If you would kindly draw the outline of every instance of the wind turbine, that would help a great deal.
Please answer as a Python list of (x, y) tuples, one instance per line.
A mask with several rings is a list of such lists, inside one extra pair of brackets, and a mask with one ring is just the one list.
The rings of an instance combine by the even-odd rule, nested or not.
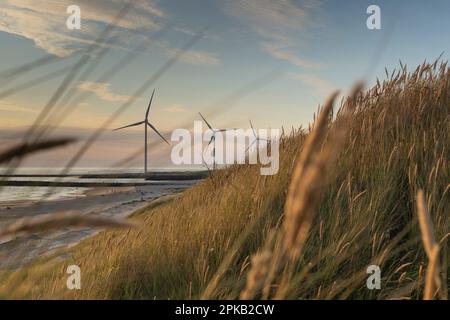
[(207, 146), (207, 148), (208, 148), (210, 144), (214, 142), (213, 147), (213, 161), (214, 159), (213, 165), (213, 169), (214, 171), (216, 167), (215, 158), (215, 135), (220, 132), (223, 132), (237, 130), (235, 129), (213, 129), (212, 127), (203, 116), (199, 111), (199, 114), (210, 130), (212, 130), (213, 134)]
[(145, 149), (144, 160), (144, 173), (147, 174), (147, 145), (148, 127), (149, 127), (154, 131), (168, 144), (170, 144), (154, 126), (150, 123), (148, 119), (149, 117), (149, 113), (152, 102), (154, 95), (155, 91), (154, 89), (148, 106), (148, 107), (146, 111), (144, 120), (139, 122), (138, 122), (118, 128), (117, 128), (112, 131), (115, 131), (130, 127), (137, 126), (144, 124), (145, 132), (144, 145)]
[(258, 147), (260, 141), (266, 141), (264, 142), (268, 143), (268, 139), (261, 138), (256, 134), (256, 130), (255, 130), (251, 121), (250, 119), (249, 122), (254, 136), (255, 138), (249, 145), (246, 150), (245, 153), (247, 153), (250, 148), (256, 143), (258, 143)]

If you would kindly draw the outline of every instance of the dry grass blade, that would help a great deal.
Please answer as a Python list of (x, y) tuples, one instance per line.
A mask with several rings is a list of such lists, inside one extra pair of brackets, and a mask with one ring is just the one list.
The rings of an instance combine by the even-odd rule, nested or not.
[(432, 300), (436, 297), (436, 293), (439, 293), (442, 287), (439, 272), (440, 268), (439, 259), (439, 246), (435, 238), (433, 226), (431, 218), (427, 208), (424, 192), (420, 189), (417, 196), (417, 202), (418, 216), (424, 247), (429, 260), (427, 271), (424, 294), (424, 300)]
[[(112, 77), (122, 70), (136, 59), (141, 53), (146, 51), (151, 44), (165, 35), (170, 27), (168, 26), (160, 30), (160, 31), (146, 39), (147, 40), (137, 46), (128, 54), (123, 57), (112, 67), (101, 74), (94, 82), (101, 83), (107, 82)], [(52, 128), (51, 124), (63, 122), (61, 121), (71, 115), (78, 106), (86, 100), (93, 93), (85, 93), (75, 96), (75, 94), (72, 90), (71, 94), (67, 94), (61, 102), (59, 109), (49, 117), (45, 130), (42, 130), (41, 134), (48, 133)], [(88, 77), (95, 68), (88, 68), (78, 79), (78, 81), (82, 81)], [(104, 48), (93, 63), (97, 65), (103, 56), (108, 52), (108, 48)]]
[(306, 140), (298, 161), (294, 170), (285, 205), (285, 243), (286, 251), (290, 253), (291, 258), (299, 256), (298, 243), (306, 239), (306, 234), (314, 215), (315, 207), (318, 201), (319, 191), (324, 172), (325, 159), (319, 155), (321, 150), (322, 141), (328, 130), (328, 125), (334, 102), (338, 94), (337, 92), (331, 96), (321, 112), (316, 122), (312, 131)]
[[(311, 132), (307, 138), (302, 149), (296, 166), (294, 170), (285, 205), (285, 249), (292, 260), (298, 257), (309, 230), (327, 177), (326, 176), (330, 168), (334, 163), (349, 130), (351, 117), (356, 107), (358, 97), (364, 86), (363, 82), (358, 82), (352, 89), (342, 109), (343, 114), (338, 113), (338, 117), (333, 123), (329, 131), (328, 127), (331, 120), (334, 102), (338, 94), (338, 91), (331, 95), (317, 119)], [(325, 144), (321, 143), (327, 135), (329, 136)]]
[(429, 255), (429, 264), (427, 268), (425, 283), (425, 287), (423, 299), (426, 300), (434, 300), (436, 296), (440, 291), (441, 285), (439, 274), (440, 267), (439, 262), (439, 247), (435, 245)]
[[(289, 260), (294, 261), (300, 256), (301, 250), (308, 234), (326, 179), (326, 175), (334, 161), (347, 132), (348, 124), (348, 115), (353, 109), (357, 96), (362, 88), (362, 84), (357, 84), (348, 99), (344, 116), (335, 121), (329, 131), (334, 102), (339, 92), (332, 94), (322, 109), (300, 152), (296, 165), (293, 172), (285, 204), (285, 213), (284, 232), (280, 233), (279, 240), (282, 244), (281, 251), (276, 253), (272, 258), (271, 265), (267, 267), (261, 263), (262, 257), (256, 255), (253, 261), (252, 268), (249, 272), (246, 287), (241, 293), (241, 297), (245, 299), (254, 298), (262, 286), (260, 282), (268, 289), (279, 271)], [(323, 144), (328, 133), (331, 138)], [(279, 294), (284, 295), (280, 290)], [(265, 295), (270, 295), (267, 291)]]
[(78, 74), (80, 73), (87, 64), (91, 58), (92, 54), (96, 50), (107, 41), (107, 37), (111, 34), (119, 23), (135, 5), (131, 1), (126, 3), (111, 22), (111, 23), (106, 26), (95, 41), (85, 50), (83, 55), (79, 59), (71, 68), (70, 70), (52, 95), (49, 101), (39, 113), (32, 126), (28, 130), (24, 138), (25, 142), (26, 141), (32, 138), (41, 124), (53, 110), (57, 104), (57, 103), (64, 94)]
[(30, 88), (51, 80), (62, 75), (67, 72), (70, 68), (71, 67), (65, 67), (36, 78), (32, 79), (20, 84), (1, 92), (0, 93), (0, 99), (3, 99), (18, 92), (29, 89)]
[(16, 158), (20, 158), (30, 154), (67, 145), (76, 141), (74, 138), (60, 138), (56, 139), (51, 139), (44, 141), (32, 143), (22, 143), (16, 146), (10, 148), (0, 153), (0, 163), (8, 162)]
[(233, 245), (228, 251), (226, 257), (224, 257), (221, 263), (216, 272), (211, 279), (209, 283), (203, 292), (201, 296), (202, 300), (212, 299), (214, 293), (217, 288), (220, 281), (229, 269), (231, 265), (236, 257), (236, 255), (243, 244), (254, 229), (257, 224), (257, 220), (252, 220), (254, 221), (250, 222), (240, 235)]
[(13, 67), (13, 68), (1, 71), (0, 72), (0, 76), (4, 79), (8, 79), (12, 77), (17, 76), (28, 71), (33, 69), (37, 67), (41, 67), (49, 63), (55, 62), (59, 61), (60, 58), (56, 56), (48, 54), (34, 61), (26, 63), (20, 66)]
[(244, 300), (249, 300), (254, 298), (257, 294), (260, 289), (264, 284), (266, 278), (265, 275), (269, 274), (270, 264), (272, 256), (270, 252), (267, 250), (255, 255), (252, 259), (252, 267), (247, 277), (246, 287), (239, 297)]
[[(161, 77), (187, 52), (204, 36), (204, 30), (202, 32), (196, 35), (189, 40), (175, 56), (170, 59), (165, 63), (143, 84), (132, 94), (132, 97), (139, 97), (155, 82)], [(90, 147), (111, 123), (127, 109), (134, 102), (134, 98), (130, 98), (125, 102), (106, 120), (103, 123), (89, 138), (68, 163), (61, 174), (68, 172), (78, 161)]]
[[(135, 99), (134, 97), (139, 97), (155, 82), (161, 77), (187, 52), (195, 45), (195, 43), (201, 39), (206, 31), (206, 29), (193, 37), (170, 59), (165, 63), (143, 84), (130, 96), (133, 96), (123, 103), (112, 115), (106, 119), (100, 127), (93, 132), (87, 140), (69, 161), (59, 175), (65, 175), (83, 156), (92, 145), (113, 121), (132, 105)], [(50, 190), (41, 197), (41, 201), (45, 200), (53, 193)], [(35, 124), (39, 122), (38, 118), (35, 123)], [(31, 128), (28, 133), (30, 133), (33, 128)]]
[[(321, 194), (314, 212), (300, 212), (296, 214), (311, 214), (312, 223), (305, 242), (293, 242), (302, 255), (292, 262), (285, 246), (287, 192), (300, 157), (300, 152), (311, 130), (284, 131), (280, 144), (280, 170), (276, 176), (261, 177), (258, 166), (236, 165), (214, 173), (215, 179), (206, 179), (167, 204), (142, 210), (134, 219), (140, 219), (139, 230), (122, 232), (102, 232), (94, 239), (72, 249), (71, 261), (83, 266), (84, 290), (69, 291), (59, 276), (68, 261), (43, 261), (17, 271), (0, 274), (0, 298), (103, 299), (180, 299), (191, 298), (220, 299), (254, 298), (271, 299), (415, 299), (423, 297), (428, 257), (422, 252), (417, 252), (417, 245), (422, 242), (417, 220), (412, 218), (416, 214), (416, 190), (427, 189), (426, 202), (432, 218), (426, 223), (425, 238), (434, 243), (434, 236), (441, 249), (439, 256), (441, 287), (426, 291), (440, 299), (445, 298), (449, 267), (448, 251), (450, 216), (448, 142), (449, 137), (450, 73), (446, 63), (441, 63), (439, 70), (421, 67), (411, 75), (402, 64), (399, 73), (388, 72), (390, 79), (378, 81), (370, 90), (343, 101), (334, 121), (331, 114), (325, 122), (326, 133), (317, 140), (309, 168), (324, 160), (325, 172), (314, 174), (327, 177), (322, 181), (314, 181), (313, 188), (303, 178), (309, 171), (305, 166), (299, 181), (308, 191), (297, 188), (298, 193), (291, 196), (300, 197), (302, 192), (314, 192)], [(378, 264), (382, 269), (382, 290), (366, 290), (367, 265)], [(431, 252), (428, 282), (433, 284), (436, 273), (437, 251)], [(421, 197), (422, 212), (426, 210), (425, 197)], [(261, 257), (267, 250), (271, 259)], [(334, 144), (344, 137), (344, 144)]]
[(428, 256), (432, 254), (434, 246), (437, 245), (435, 237), (432, 222), (428, 210), (423, 190), (419, 190), (417, 197), (417, 205), (419, 222), (422, 234), (422, 237), (425, 250)]
[(128, 222), (96, 215), (84, 215), (77, 213), (67, 212), (69, 213), (64, 213), (48, 214), (41, 217), (25, 218), (18, 221), (10, 225), (0, 229), (0, 238), (24, 234), (28, 234), (48, 232), (59, 230), (63, 228), (81, 228), (85, 227), (94, 228), (127, 228), (134, 227), (134, 225)]
[[(263, 268), (270, 270), (265, 275), (261, 275), (261, 264), (255, 265), (250, 270), (246, 287), (242, 293), (243, 298), (253, 298), (256, 293), (254, 289), (256, 282), (250, 279), (259, 273), (259, 279), (264, 282), (264, 294), (268, 297), (272, 282), (282, 267), (290, 261), (296, 261), (299, 257), (305, 241), (307, 237), (323, 190), (326, 182), (327, 175), (337, 156), (341, 146), (344, 141), (348, 131), (350, 118), (356, 105), (356, 100), (363, 87), (363, 83), (358, 83), (353, 89), (344, 106), (344, 114), (336, 119), (329, 128), (332, 118), (333, 104), (339, 92), (332, 94), (322, 109), (314, 125), (301, 150), (293, 172), (285, 204), (285, 212), (284, 233), (280, 233), (281, 251), (274, 256), (270, 268)], [(282, 299), (285, 294), (285, 286), (279, 286), (277, 296)]]

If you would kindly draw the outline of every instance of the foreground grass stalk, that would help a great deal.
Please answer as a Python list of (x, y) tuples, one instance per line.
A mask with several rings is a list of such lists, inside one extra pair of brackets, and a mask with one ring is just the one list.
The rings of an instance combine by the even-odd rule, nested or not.
[(419, 190), (417, 197), (417, 210), (424, 248), (429, 260), (429, 264), (427, 268), (423, 300), (434, 300), (438, 294), (442, 297), (444, 293), (441, 293), (442, 287), (440, 272), (439, 254), (440, 248), (435, 238), (434, 230), (431, 218), (427, 208), (425, 197), (423, 190)]
[(43, 141), (32, 143), (23, 143), (0, 152), (0, 163), (6, 163), (16, 158), (21, 158), (28, 155), (39, 152), (51, 149), (62, 147), (72, 143), (76, 141), (75, 139), (71, 138), (60, 138), (56, 139), (51, 139)]
[[(155, 207), (150, 207), (133, 217), (140, 226), (134, 229), (103, 232), (68, 250), (70, 257), (61, 259), (59, 254), (17, 271), (0, 271), (0, 297), (14, 298), (119, 299), (177, 299), (190, 298), (231, 299), (243, 298), (292, 299), (419, 299), (423, 294), (423, 283), (429, 283), (426, 292), (429, 297), (446, 299), (449, 265), (448, 253), (450, 218), (449, 214), (450, 140), (450, 72), (446, 62), (420, 67), (409, 73), (404, 65), (387, 79), (380, 79), (372, 88), (345, 101), (334, 120), (330, 109), (328, 116), (319, 113), (314, 129), (293, 131), (283, 135), (280, 145), (280, 170), (276, 176), (261, 177), (257, 166), (237, 165), (216, 173), (183, 193), (177, 200)], [(422, 235), (416, 226), (416, 190), (427, 189), (427, 207), (423, 198), (421, 207), (433, 213), (433, 224), (425, 223), (424, 233), (430, 261), (427, 275), (419, 245)], [(84, 290), (67, 291), (65, 267), (69, 264), (77, 264), (83, 271)], [(381, 290), (369, 290), (366, 285), (367, 267), (376, 264), (382, 269)], [(319, 118), (324, 119), (323, 132), (315, 132)], [(317, 143), (307, 146), (306, 141), (314, 138)], [(435, 284), (440, 269), (441, 286)]]
[(309, 233), (314, 216), (327, 180), (327, 175), (334, 163), (336, 158), (347, 135), (351, 115), (353, 111), (357, 97), (362, 88), (362, 84), (357, 84), (352, 91), (351, 95), (347, 98), (343, 114), (330, 125), (334, 102), (339, 92), (332, 94), (322, 109), (298, 156), (297, 163), (293, 172), (285, 204), (285, 212), (284, 229), (279, 231), (277, 254), (273, 257), (271, 267), (267, 267), (267, 259), (262, 259), (272, 255), (266, 252), (258, 254), (253, 258), (252, 268), (248, 275), (246, 287), (240, 296), (244, 299), (253, 299), (264, 285), (264, 296), (269, 297), (273, 280), (282, 268), (287, 267), (288, 272), (284, 275), (282, 283), (278, 288), (275, 298), (280, 299), (284, 298), (289, 280), (294, 272), (294, 265), (299, 258), (303, 247)]
[(67, 212), (67, 213), (48, 214), (41, 217), (25, 218), (19, 220), (12, 224), (6, 226), (0, 229), (0, 238), (27, 234), (42, 233), (46, 233), (59, 230), (66, 228), (82, 228), (86, 227), (95, 228), (129, 228), (135, 226), (128, 222), (91, 214), (83, 215), (83, 214)]

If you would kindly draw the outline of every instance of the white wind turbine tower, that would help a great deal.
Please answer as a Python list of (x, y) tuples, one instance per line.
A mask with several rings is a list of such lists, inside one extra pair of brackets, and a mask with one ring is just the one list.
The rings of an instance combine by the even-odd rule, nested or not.
[(237, 130), (235, 129), (213, 129), (212, 127), (203, 116), (199, 111), (199, 114), (204, 121), (208, 127), (209, 129), (213, 131), (213, 134), (207, 146), (207, 148), (208, 148), (210, 144), (214, 142), (213, 147), (213, 169), (214, 171), (216, 167), (215, 156), (215, 135), (220, 132), (223, 132)]
[(154, 95), (155, 91), (154, 89), (148, 106), (148, 107), (146, 111), (145, 117), (143, 121), (138, 122), (118, 128), (117, 128), (112, 131), (115, 131), (130, 127), (137, 126), (144, 124), (145, 131), (144, 145), (145, 149), (144, 158), (144, 173), (147, 174), (147, 143), (148, 127), (149, 127), (153, 130), (168, 144), (170, 144), (154, 126), (148, 121), (149, 113), (152, 102)]
[(260, 141), (265, 141), (267, 145), (268, 141), (268, 139), (261, 138), (257, 135), (256, 130), (255, 130), (251, 121), (250, 119), (249, 122), (254, 136), (254, 140), (250, 143), (245, 152), (246, 155), (248, 151), (256, 142), (258, 148), (259, 146)]

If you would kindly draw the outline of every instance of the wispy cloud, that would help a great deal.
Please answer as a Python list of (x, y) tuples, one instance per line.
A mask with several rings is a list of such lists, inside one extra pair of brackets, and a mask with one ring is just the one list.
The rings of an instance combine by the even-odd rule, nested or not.
[[(90, 148), (77, 164), (80, 167), (98, 167), (103, 168), (111, 166), (126, 157), (135, 153), (141, 148), (143, 136), (141, 130), (124, 130), (119, 133), (111, 130), (106, 130), (98, 139), (95, 148)], [(53, 150), (30, 157), (21, 164), (21, 167), (62, 167), (66, 165), (68, 160), (68, 156), (76, 154), (82, 144), (86, 142), (97, 129), (96, 125), (92, 127), (63, 126), (54, 127), (53, 137), (67, 136), (76, 138), (78, 142), (73, 145)], [(149, 153), (152, 160), (152, 165), (166, 167), (172, 164), (170, 158), (171, 148), (162, 143), (160, 138), (157, 135), (149, 134), (149, 144), (156, 146), (153, 148), (149, 148)], [(0, 150), (3, 146), (14, 145), (21, 142), (23, 136), (29, 128), (28, 126), (4, 127), (0, 127)], [(141, 168), (143, 156), (137, 158), (134, 164)], [(170, 132), (160, 131), (163, 135), (170, 136)]]
[(304, 68), (316, 68), (321, 66), (319, 63), (303, 58), (299, 52), (300, 45), (298, 39), (299, 32), (307, 27), (311, 20), (311, 14), (320, 7), (322, 1), (316, 0), (305, 0), (301, 1), (289, 0), (229, 0), (225, 2), (225, 8), (228, 13), (246, 24), (263, 39), (261, 46), (262, 50), (269, 54), (274, 58), (288, 62), (294, 66)]
[(271, 29), (294, 28), (303, 27), (308, 16), (308, 11), (313, 5), (317, 7), (318, 1), (311, 1), (277, 0), (279, 1), (267, 0), (228, 0), (226, 3), (231, 14), (244, 20), (253, 26), (272, 26)]
[[(81, 30), (70, 30), (66, 28), (66, 20), (69, 16), (66, 12), (67, 7), (74, 4), (73, 0), (51, 0), (47, 1), (25, 0), (3, 0), (0, 9), (0, 31), (21, 36), (32, 40), (36, 46), (51, 54), (62, 57), (69, 56), (75, 52), (93, 44), (103, 28), (113, 20), (124, 6), (124, 1), (118, 0), (77, 0), (75, 4), (81, 8), (81, 19), (82, 23)], [(167, 15), (163, 10), (159, 8), (154, 0), (133, 1), (135, 7), (116, 26), (110, 37), (115, 41), (114, 47), (127, 49), (135, 47), (137, 34), (129, 31), (139, 31), (140, 35), (152, 33), (161, 28)], [(220, 64), (220, 59), (213, 54), (205, 51), (190, 50), (183, 55), (181, 60), (186, 63), (201, 65), (215, 65)], [(171, 56), (176, 55), (180, 49), (172, 46), (164, 41), (158, 41), (164, 55)], [(185, 35), (192, 36), (197, 33), (185, 28), (172, 26), (172, 29)], [(104, 45), (109, 45), (107, 41)]]
[(322, 66), (320, 63), (308, 60), (301, 57), (290, 49), (288, 45), (281, 43), (271, 42), (273, 43), (263, 43), (262, 48), (273, 57), (282, 60), (286, 61), (295, 66), (303, 68), (318, 68)]
[[(0, 31), (18, 35), (34, 41), (35, 45), (51, 54), (59, 56), (67, 56), (93, 42), (99, 33), (99, 30), (112, 21), (119, 11), (124, 6), (124, 2), (119, 0), (77, 0), (75, 4), (81, 7), (82, 30), (67, 30), (65, 23), (68, 16), (66, 12), (67, 7), (75, 3), (71, 0), (51, 0), (47, 1), (25, 0), (3, 0), (0, 9)], [(153, 31), (158, 28), (157, 19), (165, 16), (164, 12), (151, 1), (137, 1), (133, 10), (129, 12), (126, 19), (122, 19), (118, 24), (114, 36), (125, 42), (127, 41), (127, 30)]]
[(22, 106), (12, 102), (6, 101), (0, 101), (0, 112), (2, 111), (10, 113), (12, 112), (27, 113), (37, 113), (37, 110), (35, 110), (31, 108)]
[(90, 92), (95, 94), (99, 99), (110, 102), (125, 102), (131, 99), (136, 99), (132, 96), (114, 94), (111, 90), (111, 84), (107, 83), (91, 82), (82, 82), (77, 85), (77, 89), (82, 92)]
[[(213, 54), (205, 51), (193, 50), (191, 49), (183, 54), (181, 57), (181, 60), (186, 63), (192, 64), (203, 65), (217, 65), (221, 63), (220, 59)], [(170, 56), (174, 56), (180, 53), (180, 49), (172, 47), (165, 41), (160, 41), (159, 44), (162, 49), (166, 53)]]
[(181, 105), (174, 105), (170, 107), (164, 109), (164, 111), (172, 113), (183, 113), (187, 111), (188, 110)]
[(289, 75), (294, 79), (299, 80), (308, 86), (312, 88), (322, 95), (326, 96), (330, 94), (335, 90), (338, 88), (333, 83), (314, 74), (306, 73), (290, 73)]

